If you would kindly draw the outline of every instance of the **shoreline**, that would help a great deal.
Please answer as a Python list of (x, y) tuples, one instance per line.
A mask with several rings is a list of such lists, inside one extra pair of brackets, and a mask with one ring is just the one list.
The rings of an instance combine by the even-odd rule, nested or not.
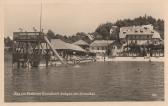
[(153, 61), (160, 62), (164, 62), (164, 57), (149, 57), (151, 58), (147, 57), (149, 58), (139, 57), (119, 57), (107, 58), (106, 56), (105, 60), (103, 59), (97, 59), (98, 62), (102, 62), (111, 61), (126, 61), (124, 62), (131, 61)]

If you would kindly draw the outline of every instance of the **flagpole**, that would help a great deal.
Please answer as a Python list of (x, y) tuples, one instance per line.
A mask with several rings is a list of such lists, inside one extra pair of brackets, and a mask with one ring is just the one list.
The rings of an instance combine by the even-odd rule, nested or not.
[(42, 28), (42, 0), (41, 0), (40, 13), (40, 28), (39, 26), (40, 30), (40, 34), (42, 30), (41, 26)]

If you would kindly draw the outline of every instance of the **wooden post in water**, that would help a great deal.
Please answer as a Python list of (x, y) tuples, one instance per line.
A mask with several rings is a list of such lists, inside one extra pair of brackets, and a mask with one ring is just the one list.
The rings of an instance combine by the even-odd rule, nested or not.
[(44, 36), (44, 39), (49, 46), (50, 48), (58, 59), (59, 59), (62, 64), (66, 64), (66, 62), (64, 62), (62, 57), (60, 57), (56, 50), (54, 48), (51, 44), (46, 36)]

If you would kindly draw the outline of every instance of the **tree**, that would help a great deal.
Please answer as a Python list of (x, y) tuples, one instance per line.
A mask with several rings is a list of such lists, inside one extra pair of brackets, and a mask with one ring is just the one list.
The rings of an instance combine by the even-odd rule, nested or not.
[(159, 19), (158, 18), (157, 23), (158, 26), (156, 30), (160, 33), (162, 39), (164, 39), (164, 20)]
[(55, 38), (55, 33), (51, 30), (49, 29), (47, 33), (48, 38)]
[(4, 43), (5, 47), (12, 47), (13, 43), (13, 39), (12, 41), (9, 36), (4, 38)]
[[(117, 20), (117, 21), (113, 23), (109, 22), (102, 24), (101, 24), (96, 28), (94, 32), (90, 33), (87, 33), (89, 34), (93, 35), (95, 39), (100, 40), (117, 40), (115, 41), (119, 42), (119, 36), (120, 28), (122, 27), (126, 27), (131, 26), (152, 24), (154, 27), (154, 29), (160, 33), (162, 39), (164, 39), (164, 21), (161, 19), (156, 20), (156, 19), (151, 16), (150, 16), (144, 15), (146, 16), (141, 16), (133, 19), (129, 19)], [(53, 31), (52, 30), (48, 30), (47, 34), (49, 38), (56, 39), (60, 39), (66, 42), (72, 43), (79, 40), (83, 40), (89, 43), (91, 43), (91, 41), (88, 37), (86, 32), (85, 34), (85, 32), (77, 32), (75, 35), (69, 36), (58, 34), (55, 35)], [(113, 26), (117, 26), (117, 27), (110, 35), (110, 30), (112, 27)]]
[(110, 38), (110, 30), (113, 25), (114, 24), (107, 22), (109, 23), (102, 24), (97, 27), (95, 31), (96, 32), (101, 35), (103, 40), (106, 40)]

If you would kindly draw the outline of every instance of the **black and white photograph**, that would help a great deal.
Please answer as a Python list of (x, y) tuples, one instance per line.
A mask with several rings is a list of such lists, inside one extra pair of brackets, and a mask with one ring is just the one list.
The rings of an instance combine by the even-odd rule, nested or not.
[(165, 100), (165, 48), (165, 21), (164, 14), (165, 0), (4, 0), (4, 63), (4, 91), (4, 103), (33, 102), (157, 102), (164, 102)]

